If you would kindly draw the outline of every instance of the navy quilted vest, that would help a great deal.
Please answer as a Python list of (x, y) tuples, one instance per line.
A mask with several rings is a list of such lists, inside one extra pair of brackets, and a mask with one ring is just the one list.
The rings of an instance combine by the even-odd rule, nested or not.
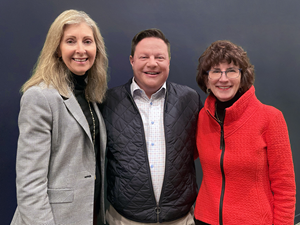
[(167, 82), (167, 88), (164, 112), (164, 120), (166, 147), (166, 162), (164, 182), (159, 203), (157, 205), (154, 195), (152, 185), (142, 120), (138, 110), (130, 93), (130, 86), (131, 80), (127, 84), (109, 90), (105, 102), (100, 106), (106, 125), (107, 133), (107, 198), (112, 205), (121, 215), (130, 220), (147, 223), (164, 222), (175, 220), (184, 216), (188, 213), (196, 198), (197, 192), (196, 175), (193, 155), (196, 148), (195, 134), (199, 110), (202, 106), (198, 93), (189, 87)]

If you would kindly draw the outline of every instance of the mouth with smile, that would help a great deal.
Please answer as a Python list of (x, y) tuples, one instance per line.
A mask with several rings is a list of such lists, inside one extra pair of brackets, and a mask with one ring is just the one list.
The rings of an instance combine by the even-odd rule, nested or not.
[(85, 62), (89, 59), (87, 58), (74, 58), (72, 59), (76, 62)]
[(150, 71), (145, 71), (144, 73), (148, 75), (153, 76), (160, 74), (160, 72)]
[(232, 86), (217, 86), (218, 89), (225, 90), (229, 90)]

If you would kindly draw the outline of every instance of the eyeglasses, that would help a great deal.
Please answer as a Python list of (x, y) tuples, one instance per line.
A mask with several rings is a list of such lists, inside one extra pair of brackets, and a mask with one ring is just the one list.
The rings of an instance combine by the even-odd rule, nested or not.
[(213, 80), (220, 79), (223, 73), (225, 73), (225, 74), (228, 79), (232, 79), (236, 78), (241, 74), (239, 73), (243, 70), (241, 69), (236, 69), (232, 68), (225, 71), (217, 70), (211, 70), (207, 71), (209, 78)]

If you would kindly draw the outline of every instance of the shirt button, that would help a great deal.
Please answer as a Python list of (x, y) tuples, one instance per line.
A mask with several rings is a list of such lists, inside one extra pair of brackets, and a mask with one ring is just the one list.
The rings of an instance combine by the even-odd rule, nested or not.
[(152, 121), (151, 124), (154, 124), (154, 121)]
[(151, 143), (151, 146), (154, 146), (154, 143)]
[(151, 105), (154, 103), (150, 102), (150, 106)]
[(155, 166), (152, 164), (149, 166), (152, 168)]

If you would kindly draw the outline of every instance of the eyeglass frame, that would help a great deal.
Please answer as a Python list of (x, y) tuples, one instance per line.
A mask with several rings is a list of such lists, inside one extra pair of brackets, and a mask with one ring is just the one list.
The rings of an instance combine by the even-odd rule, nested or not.
[(233, 78), (229, 78), (227, 75), (228, 70), (224, 71), (220, 71), (221, 73), (220, 77), (218, 78), (216, 78), (214, 79), (209, 76), (209, 72), (213, 70), (210, 70), (206, 71), (208, 75), (208, 78), (211, 79), (216, 80), (221, 78), (224, 72), (226, 74), (224, 75), (228, 78), (226, 79), (234, 79), (238, 78), (238, 77), (241, 73), (242, 69), (240, 68), (238, 68), (239, 72), (239, 75)]

